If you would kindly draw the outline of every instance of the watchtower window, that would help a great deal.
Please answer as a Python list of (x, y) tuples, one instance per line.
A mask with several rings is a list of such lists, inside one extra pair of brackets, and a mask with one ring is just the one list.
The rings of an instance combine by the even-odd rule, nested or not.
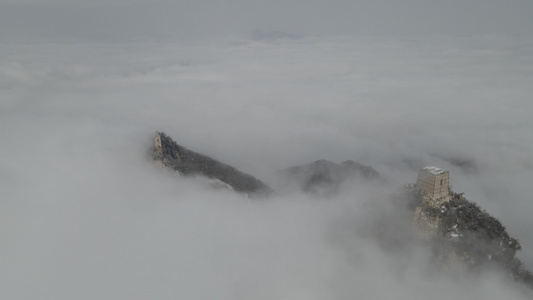
[(443, 183), (443, 179), (440, 180), (440, 184), (442, 187)]

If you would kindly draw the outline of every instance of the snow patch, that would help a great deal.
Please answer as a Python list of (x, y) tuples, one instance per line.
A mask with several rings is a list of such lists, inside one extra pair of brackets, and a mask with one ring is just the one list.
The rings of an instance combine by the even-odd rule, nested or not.
[(435, 175), (437, 175), (441, 174), (445, 172), (443, 169), (433, 166), (427, 166), (422, 169), (425, 170), (426, 170), (431, 173)]

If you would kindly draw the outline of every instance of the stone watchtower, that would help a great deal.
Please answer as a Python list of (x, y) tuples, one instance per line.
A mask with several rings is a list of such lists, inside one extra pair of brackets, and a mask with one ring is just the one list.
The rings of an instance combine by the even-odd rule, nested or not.
[(425, 196), (431, 201), (441, 203), (447, 201), (449, 197), (449, 172), (445, 170), (433, 166), (423, 167), (420, 171), (419, 170), (416, 186), (419, 189), (425, 192)]
[(156, 133), (155, 138), (155, 152), (158, 154), (162, 155), (162, 146), (161, 137), (160, 133)]

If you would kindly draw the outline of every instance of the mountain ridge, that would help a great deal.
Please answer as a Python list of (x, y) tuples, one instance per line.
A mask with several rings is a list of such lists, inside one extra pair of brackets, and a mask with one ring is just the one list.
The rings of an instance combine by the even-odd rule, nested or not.
[(344, 161), (338, 164), (324, 159), (321, 159), (308, 164), (300, 165), (281, 170), (280, 173), (284, 178), (286, 185), (295, 185), (304, 192), (322, 196), (332, 195), (338, 192), (342, 185), (362, 181), (367, 181), (381, 179), (380, 175), (374, 168), (349, 160)]
[(171, 138), (163, 132), (156, 132), (155, 145), (152, 151), (153, 159), (161, 164), (162, 166), (170, 168), (185, 176), (199, 175), (218, 180), (223, 183), (228, 185), (235, 191), (250, 196), (266, 196), (274, 192), (269, 186), (249, 174), (242, 172), (231, 166), (220, 162), (206, 155), (201, 154), (188, 149), (178, 144)]
[[(503, 267), (514, 281), (521, 282), (533, 289), (533, 275), (515, 255), (521, 248), (519, 241), (508, 234), (501, 222), (474, 203), (465, 198), (463, 194), (454, 192), (447, 185), (442, 197), (438, 198), (417, 186), (418, 184), (404, 184), (391, 198), (393, 207), (404, 209), (410, 214), (413, 228), (419, 233), (419, 237), (432, 245), (436, 260), (442, 264), (453, 264), (458, 262), (470, 269), (479, 269), (489, 266)], [(274, 190), (260, 180), (229, 165), (220, 162), (208, 156), (190, 150), (178, 144), (163, 132), (157, 132), (151, 157), (159, 164), (176, 171), (185, 176), (201, 175), (215, 180), (214, 184), (245, 195), (267, 197), (275, 194)], [(294, 180), (303, 191), (320, 196), (327, 196), (337, 191), (342, 184), (351, 179), (360, 180), (383, 180), (374, 168), (348, 160), (338, 164), (325, 160), (318, 160), (311, 163), (288, 168), (281, 171), (289, 180)], [(394, 244), (396, 240), (389, 238), (388, 244)], [(395, 226), (391, 223), (383, 226)]]

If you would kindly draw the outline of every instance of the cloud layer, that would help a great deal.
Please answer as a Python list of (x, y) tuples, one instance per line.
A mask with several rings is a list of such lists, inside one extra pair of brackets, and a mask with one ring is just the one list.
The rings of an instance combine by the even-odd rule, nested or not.
[[(401, 184), (415, 182), (417, 169), (427, 164), (450, 169), (452, 186), (495, 216), (520, 240), (524, 249), (520, 256), (529, 267), (533, 267), (533, 245), (529, 183), (533, 176), (531, 103), (533, 71), (533, 39), (494, 36), (464, 38), (442, 37), (406, 38), (314, 38), (266, 43), (243, 40), (204, 43), (54, 44), (13, 44), (0, 46), (0, 87), (3, 96), (0, 105), (0, 188), (3, 194), (0, 212), (2, 298), (81, 299), (164, 299), (170, 297), (240, 299), (314, 299), (416, 297), (467, 298), (526, 298), (522, 291), (496, 272), (473, 278), (464, 274), (456, 279), (435, 272), (428, 262), (430, 254), (423, 246), (413, 245), (408, 253), (387, 251), (369, 233), (376, 219), (390, 210), (385, 195)], [(180, 178), (156, 168), (146, 157), (154, 131), (162, 130), (187, 148), (212, 156), (272, 184), (279, 169), (324, 158), (338, 163), (349, 159), (375, 167), (390, 182), (377, 193), (369, 186), (349, 187), (334, 200), (322, 202), (304, 195), (283, 196), (257, 203), (229, 193), (208, 190), (197, 180)]]

